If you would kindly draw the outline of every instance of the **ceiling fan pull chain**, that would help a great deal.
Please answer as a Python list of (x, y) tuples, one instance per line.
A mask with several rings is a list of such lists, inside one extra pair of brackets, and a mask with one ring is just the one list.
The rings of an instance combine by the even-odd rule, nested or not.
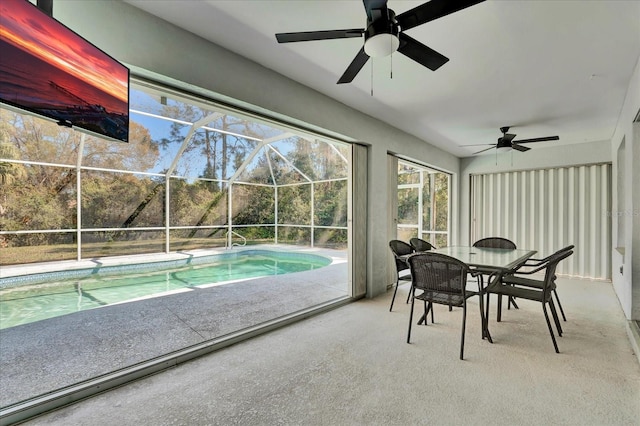
[(374, 62), (372, 57), (371, 66), (371, 83), (370, 81), (371, 89), (371, 95), (373, 98), (373, 62)]
[[(393, 50), (392, 52), (390, 55), (390, 79), (394, 78), (393, 77)], [(392, 39), (390, 39), (390, 47), (392, 51), (393, 49), (392, 44)]]

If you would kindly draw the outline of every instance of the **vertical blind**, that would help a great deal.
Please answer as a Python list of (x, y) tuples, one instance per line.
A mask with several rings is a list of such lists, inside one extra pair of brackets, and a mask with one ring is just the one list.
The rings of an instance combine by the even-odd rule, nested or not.
[(497, 236), (510, 239), (520, 248), (537, 250), (538, 254), (533, 257), (544, 257), (558, 249), (571, 244), (575, 245), (574, 254), (559, 264), (557, 272), (564, 275), (601, 279), (611, 279), (611, 163), (568, 167), (475, 175), (471, 175), (471, 242), (486, 237)]

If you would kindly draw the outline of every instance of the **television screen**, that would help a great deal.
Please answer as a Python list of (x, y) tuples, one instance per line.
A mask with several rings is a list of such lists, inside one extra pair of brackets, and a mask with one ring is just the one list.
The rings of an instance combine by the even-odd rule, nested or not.
[(65, 26), (39, 9), (27, 0), (1, 0), (0, 5), (0, 102), (54, 120), (62, 125), (71, 126), (103, 137), (128, 142), (129, 124), (129, 69)]

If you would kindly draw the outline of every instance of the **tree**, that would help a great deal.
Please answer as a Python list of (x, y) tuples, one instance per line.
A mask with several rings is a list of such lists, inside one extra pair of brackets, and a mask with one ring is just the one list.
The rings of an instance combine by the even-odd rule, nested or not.
[(185, 141), (187, 127), (183, 122), (195, 123), (211, 115), (211, 122), (201, 127), (194, 132), (183, 154), (183, 159), (189, 158), (194, 161), (182, 161), (190, 166), (194, 164), (201, 168), (194, 171), (183, 169), (180, 174), (215, 180), (223, 180), (229, 178), (231, 174), (230, 166), (235, 170), (242, 164), (248, 152), (257, 146), (257, 142), (253, 140), (244, 138), (237, 135), (244, 135), (261, 138), (265, 135), (265, 130), (256, 123), (224, 114), (216, 114), (209, 110), (188, 104), (175, 101), (168, 105), (164, 106), (162, 114), (167, 117), (179, 119), (181, 123), (175, 122), (171, 125), (169, 136), (158, 141), (162, 148), (167, 149), (172, 145), (179, 146)]
[[(0, 162), (0, 184), (5, 185), (9, 185), (26, 177), (26, 171), (24, 166), (18, 163)], [(2, 141), (0, 144), (0, 158), (10, 160), (18, 158), (18, 151), (14, 146), (7, 142)]]
[[(76, 228), (77, 191), (76, 180), (78, 155), (83, 155), (83, 165), (124, 170), (146, 170), (155, 164), (158, 154), (157, 148), (146, 129), (132, 121), (130, 128), (130, 143), (116, 143), (85, 135), (85, 148), (83, 153), (79, 152), (82, 135), (70, 129), (30, 115), (22, 115), (0, 108), (0, 178), (2, 182), (0, 189), (0, 230), (31, 230), (72, 229)], [(90, 218), (92, 210), (101, 212), (103, 222), (96, 222), (98, 227), (113, 222), (115, 200), (132, 198), (126, 193), (138, 193), (138, 202), (150, 193), (144, 181), (122, 179), (124, 175), (105, 172), (90, 173), (82, 170), (87, 176), (83, 178), (83, 198), (92, 200), (91, 208), (82, 213)], [(58, 244), (63, 235), (53, 233), (14, 234), (5, 238), (5, 244), (17, 246), (44, 244)], [(4, 160), (18, 159), (42, 163), (25, 165), (3, 161)], [(118, 187), (113, 185), (113, 177), (126, 183)], [(109, 197), (99, 198), (100, 191), (109, 191)], [(132, 214), (137, 204), (127, 213)]]

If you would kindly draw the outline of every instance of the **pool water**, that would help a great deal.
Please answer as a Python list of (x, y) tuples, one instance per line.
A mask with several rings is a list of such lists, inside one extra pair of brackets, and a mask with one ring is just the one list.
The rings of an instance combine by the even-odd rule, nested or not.
[(222, 259), (213, 263), (152, 272), (121, 275), (92, 276), (84, 278), (74, 278), (45, 283), (24, 285), (0, 289), (0, 329), (6, 328), (103, 306), (154, 296), (187, 290), (193, 287), (215, 285), (252, 278), (293, 273), (321, 268), (328, 265), (331, 260), (318, 256), (306, 256), (298, 258), (294, 256), (260, 255), (256, 254)]

